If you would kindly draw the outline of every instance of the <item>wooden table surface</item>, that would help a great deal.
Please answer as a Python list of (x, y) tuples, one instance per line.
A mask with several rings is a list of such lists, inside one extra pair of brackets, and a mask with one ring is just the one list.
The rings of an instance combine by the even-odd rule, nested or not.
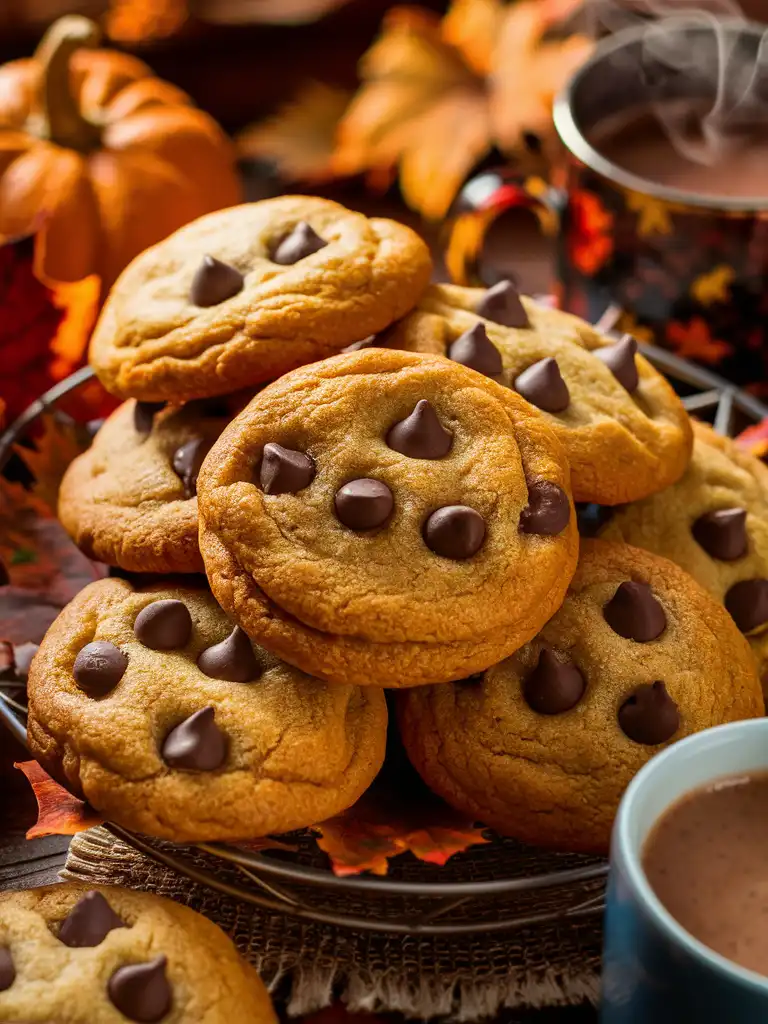
[[(25, 831), (35, 822), (36, 810), (34, 797), (22, 773), (13, 768), (13, 762), (28, 759), (28, 754), (0, 726), (0, 889), (15, 889), (54, 883), (65, 859), (68, 839), (64, 837), (53, 837), (31, 841), (25, 840)], [(494, 269), (514, 274), (521, 289), (527, 292), (547, 291), (550, 270), (549, 247), (540, 238), (530, 214), (510, 218), (495, 231), (488, 248), (488, 262)], [(497, 1019), (505, 1024), (594, 1024), (597, 1018), (593, 1009), (587, 1006), (579, 1008), (545, 1010), (520, 1013), (505, 1012)], [(405, 219), (402, 208), (388, 202), (376, 202), (375, 210), (376, 215), (393, 215)], [(363, 207), (372, 213), (370, 201), (362, 198), (357, 202), (349, 199), (349, 205)], [(254, 187), (252, 197), (256, 199), (260, 190)], [(426, 232), (434, 246), (434, 237)]]

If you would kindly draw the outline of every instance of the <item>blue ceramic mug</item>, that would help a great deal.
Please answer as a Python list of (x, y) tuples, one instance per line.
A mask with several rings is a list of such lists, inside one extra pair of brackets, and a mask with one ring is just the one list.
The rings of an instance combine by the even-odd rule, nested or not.
[(654, 824), (677, 799), (721, 776), (768, 770), (768, 718), (732, 723), (689, 736), (652, 759), (636, 776), (625, 793), (614, 826), (611, 850), (611, 866), (605, 922), (601, 1024), (757, 1024), (768, 1019), (768, 978), (725, 959), (692, 936), (666, 910), (652, 890), (642, 866), (642, 848)]

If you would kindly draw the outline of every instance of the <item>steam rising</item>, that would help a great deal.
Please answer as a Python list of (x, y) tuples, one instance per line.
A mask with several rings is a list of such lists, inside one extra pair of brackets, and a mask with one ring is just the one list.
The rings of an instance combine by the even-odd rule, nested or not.
[[(733, 28), (736, 23), (749, 24), (736, 0), (590, 0), (588, 15), (594, 35), (614, 32), (633, 24), (646, 24), (642, 55), (644, 79), (648, 87), (648, 103), (676, 149), (685, 157), (700, 164), (713, 165), (742, 145), (749, 136), (768, 134), (768, 27), (754, 35), (755, 46), (751, 49)], [(683, 93), (700, 95), (702, 102), (686, 100), (669, 101), (668, 94), (676, 92), (685, 80), (689, 87)], [(696, 32), (682, 32), (684, 25), (696, 26)]]

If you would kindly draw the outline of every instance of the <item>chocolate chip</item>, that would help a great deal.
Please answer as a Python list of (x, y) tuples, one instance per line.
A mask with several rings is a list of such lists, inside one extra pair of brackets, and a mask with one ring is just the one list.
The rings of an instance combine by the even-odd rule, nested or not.
[(130, 1020), (142, 1024), (154, 1024), (162, 1019), (172, 1008), (172, 992), (166, 976), (167, 957), (159, 956), (148, 962), (128, 965), (118, 968), (112, 975), (108, 983), (109, 998), (118, 1011)]
[(189, 641), (192, 630), (192, 622), (190, 614), (185, 604), (178, 600), (164, 599), (156, 601), (142, 609), (135, 619), (134, 628), (135, 634), (142, 644), (154, 650), (170, 650), (184, 647)]
[(528, 504), (521, 512), (519, 526), (519, 530), (524, 533), (548, 536), (557, 535), (565, 529), (570, 519), (570, 503), (567, 495), (559, 485), (549, 481), (539, 480), (528, 485)]
[(358, 351), (369, 348), (374, 346), (377, 340), (377, 335), (370, 335), (345, 347), (341, 351), (345, 353)]
[(193, 714), (168, 733), (163, 744), (162, 751), (163, 759), (170, 767), (195, 771), (213, 771), (223, 764), (227, 754), (227, 739), (214, 721), (215, 712), (213, 707), (209, 706)]
[(292, 265), (327, 246), (328, 242), (321, 238), (306, 221), (300, 221), (293, 230), (280, 241), (272, 255), (272, 262), (282, 265)]
[(579, 670), (571, 661), (560, 661), (550, 649), (544, 647), (540, 653), (537, 665), (523, 680), (523, 695), (528, 705), (539, 714), (552, 715), (565, 712), (573, 708), (582, 697), (586, 687), (584, 678)]
[(489, 339), (484, 325), (479, 322), (466, 331), (449, 346), (447, 353), (449, 359), (491, 377), (499, 375), (502, 371), (503, 367), (501, 356), (498, 350)]
[(77, 902), (60, 926), (58, 938), (66, 946), (76, 948), (99, 946), (111, 930), (127, 926), (112, 909), (104, 896), (99, 891), (89, 891)]
[(110, 641), (93, 641), (82, 648), (77, 654), (73, 668), (73, 675), (78, 688), (91, 697), (100, 698), (112, 691), (122, 678), (128, 665), (128, 656)]
[(334, 500), (336, 515), (340, 522), (351, 529), (361, 531), (377, 528), (384, 524), (390, 515), (394, 506), (394, 501), (392, 493), (388, 486), (379, 480), (367, 478), (360, 478), (343, 485), (337, 492)]
[(637, 687), (621, 706), (618, 713), (619, 726), (628, 738), (640, 744), (651, 746), (663, 743), (672, 738), (680, 724), (680, 715), (676, 704), (669, 695), (663, 682), (657, 681), (651, 685), (643, 684)]
[(748, 544), (746, 525), (746, 510), (741, 508), (730, 508), (708, 512), (699, 517), (692, 526), (692, 534), (699, 545), (711, 556), (719, 560), (728, 561), (736, 560), (746, 555)]
[(631, 581), (621, 583), (612, 598), (603, 608), (603, 616), (612, 630), (622, 637), (639, 642), (648, 642), (657, 638), (664, 632), (667, 622), (664, 610), (647, 583)]
[(10, 988), (16, 978), (16, 973), (12, 956), (9, 948), (0, 947), (0, 992), (5, 991)]
[(388, 447), (411, 458), (428, 459), (440, 459), (448, 453), (452, 445), (453, 434), (443, 427), (432, 405), (427, 400), (421, 399), (408, 417), (398, 422), (389, 430), (386, 440)]
[(165, 406), (165, 402), (145, 402), (137, 401), (134, 408), (134, 427), (139, 434), (146, 435), (151, 432), (155, 415)]
[(439, 556), (455, 560), (467, 559), (477, 553), (483, 544), (486, 533), (485, 521), (479, 513), (470, 507), (459, 505), (441, 507), (430, 515), (424, 526), (423, 533), (425, 542), (430, 549)]
[(570, 401), (569, 390), (561, 375), (558, 364), (554, 358), (549, 357), (532, 364), (514, 380), (514, 389), (529, 402), (538, 408), (550, 413), (559, 413), (566, 409)]
[(267, 443), (264, 448), (259, 475), (260, 484), (264, 493), (272, 495), (287, 493), (295, 493), (309, 486), (315, 475), (315, 465), (311, 457), (301, 452), (286, 448), (276, 443)]
[(172, 465), (175, 472), (182, 480), (185, 498), (190, 499), (197, 495), (197, 481), (200, 469), (205, 458), (212, 445), (212, 441), (201, 437), (196, 437), (186, 442), (175, 451), (172, 461)]
[(522, 329), (530, 328), (530, 321), (520, 299), (518, 292), (513, 283), (508, 280), (503, 280), (488, 289), (474, 308), (477, 313), (487, 319), (507, 327)]
[(261, 668), (256, 658), (250, 641), (247, 635), (239, 626), (235, 626), (232, 632), (225, 640), (204, 650), (198, 658), (197, 665), (203, 673), (210, 677), (222, 680), (244, 683), (254, 680), (261, 674)]
[(749, 633), (768, 622), (768, 579), (756, 578), (736, 583), (729, 589), (725, 597), (725, 606), (740, 630), (744, 633)]
[(625, 334), (620, 340), (612, 345), (592, 350), (594, 355), (606, 365), (620, 384), (630, 393), (634, 392), (640, 383), (635, 359), (638, 349), (638, 343), (631, 335)]
[(236, 295), (242, 290), (244, 283), (244, 277), (236, 268), (209, 255), (205, 255), (202, 260), (193, 278), (190, 290), (190, 302), (199, 307), (205, 308), (217, 305)]

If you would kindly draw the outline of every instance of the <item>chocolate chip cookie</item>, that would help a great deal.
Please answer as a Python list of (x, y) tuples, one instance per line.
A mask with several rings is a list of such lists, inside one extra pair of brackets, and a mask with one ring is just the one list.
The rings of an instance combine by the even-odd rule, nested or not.
[(124, 580), (110, 579), (91, 584), (70, 603), (48, 631), (30, 669), (28, 734), (32, 752), (53, 776), (111, 820), (127, 828), (181, 842), (249, 838), (310, 825), (350, 807), (373, 780), (383, 760), (387, 718), (384, 696), (379, 689), (331, 686), (283, 664), (252, 643), (223, 613), (206, 590), (172, 586), (135, 589)]
[(720, 436), (705, 424), (694, 422), (695, 439), (692, 460), (684, 476), (674, 485), (656, 495), (614, 511), (599, 534), (606, 539), (620, 540), (667, 557), (686, 570), (727, 608), (740, 630), (747, 635), (764, 676), (768, 667), (768, 467), (726, 437)]
[(124, 1024), (128, 1021), (144, 1024), (230, 1024), (242, 1020), (253, 1024), (275, 1024), (277, 1018), (265, 988), (254, 969), (241, 959), (229, 938), (210, 921), (186, 907), (154, 895), (115, 887), (90, 888), (80, 884), (70, 883), (23, 891), (0, 893), (0, 1021), (53, 1022), (72, 1024)]
[(575, 566), (578, 544), (570, 496), (568, 463), (544, 418), (513, 393), (473, 371), (444, 359), (376, 348), (349, 353), (295, 371), (263, 390), (223, 433), (205, 461), (198, 482), (202, 552), (211, 587), (219, 602), (252, 637), (285, 660), (330, 681), (399, 687), (459, 677), (490, 665), (529, 640), (559, 605)]
[(203, 564), (199, 549), (196, 487), (197, 475), (205, 455), (232, 416), (246, 404), (248, 398), (232, 397), (196, 401), (179, 406), (129, 401), (119, 407), (97, 433), (91, 448), (71, 463), (63, 479), (59, 496), (58, 516), (70, 536), (89, 557), (133, 572), (179, 573), (203, 572)]
[(397, 348), (439, 354), (480, 371), (512, 389), (541, 411), (563, 446), (571, 465), (574, 500), (612, 505), (641, 498), (675, 482), (685, 470), (690, 454), (692, 441), (688, 415), (667, 381), (637, 351), (637, 343), (629, 336), (612, 343), (579, 318), (519, 296), (510, 282), (502, 282), (487, 291), (446, 285), (430, 285), (414, 311), (376, 343)]
[(450, 803), (501, 832), (530, 843), (572, 850), (601, 851), (607, 849), (612, 822), (622, 793), (634, 774), (662, 747), (696, 731), (723, 723), (764, 714), (761, 689), (749, 647), (723, 608), (696, 581), (670, 561), (629, 546), (586, 539), (565, 602), (532, 642), (483, 674), (464, 681), (412, 690), (397, 697), (401, 731), (408, 755), (429, 786)]
[(431, 277), (431, 261), (426, 245), (410, 228), (386, 219), (369, 219), (322, 198), (286, 196), (216, 212), (189, 224), (135, 259), (114, 285), (95, 330), (90, 347), (90, 361), (105, 387), (116, 395), (150, 401), (179, 401), (222, 394), (272, 379), (300, 365), (319, 359), (386, 327), (411, 309)]

